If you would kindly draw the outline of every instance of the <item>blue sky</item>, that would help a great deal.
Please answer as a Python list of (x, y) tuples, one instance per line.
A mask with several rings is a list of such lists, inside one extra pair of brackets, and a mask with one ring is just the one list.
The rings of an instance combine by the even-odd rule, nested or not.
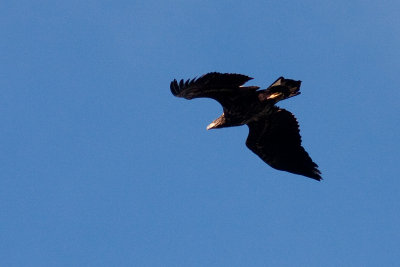
[[(3, 1), (0, 5), (0, 148), (0, 266), (394, 266), (398, 264), (400, 229), (400, 183), (398, 175), (400, 116), (399, 102), (400, 36), (399, 2), (393, 1), (78, 1)], [(248, 127), (206, 131), (206, 125), (222, 113), (219, 104), (209, 99), (184, 100), (173, 97), (169, 90), (171, 79), (192, 78), (211, 71), (243, 73), (255, 78), (248, 84), (266, 87), (279, 76), (303, 81), (300, 95), (279, 104), (294, 113), (300, 123), (304, 146), (321, 169), (324, 180), (320, 182), (270, 168), (245, 147)]]

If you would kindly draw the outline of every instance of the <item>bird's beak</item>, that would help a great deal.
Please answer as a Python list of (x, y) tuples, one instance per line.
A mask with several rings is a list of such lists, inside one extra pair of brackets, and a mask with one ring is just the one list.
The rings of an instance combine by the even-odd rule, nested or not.
[(208, 130), (212, 129), (217, 125), (215, 124), (217, 123), (213, 122), (209, 124), (206, 129)]

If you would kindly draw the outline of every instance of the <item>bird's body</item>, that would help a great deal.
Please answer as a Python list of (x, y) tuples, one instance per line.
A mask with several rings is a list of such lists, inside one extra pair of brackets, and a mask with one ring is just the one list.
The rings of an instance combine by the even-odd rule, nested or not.
[(291, 113), (274, 105), (279, 101), (300, 94), (299, 90), (301, 82), (280, 77), (270, 86), (266, 90), (261, 90), (256, 86), (244, 86), (242, 85), (252, 78), (239, 74), (225, 74), (213, 72), (202, 76), (200, 78), (186, 81), (182, 80), (179, 83), (175, 80), (171, 82), (170, 88), (173, 95), (189, 99), (203, 97), (208, 97), (217, 100), (223, 107), (223, 114), (209, 125), (206, 129), (211, 129), (245, 125), (249, 125), (249, 135), (246, 142), (247, 147), (260, 157), (264, 161), (274, 168), (306, 176), (317, 180), (321, 180), (320, 172), (315, 164), (301, 145), (301, 139), (297, 121)]

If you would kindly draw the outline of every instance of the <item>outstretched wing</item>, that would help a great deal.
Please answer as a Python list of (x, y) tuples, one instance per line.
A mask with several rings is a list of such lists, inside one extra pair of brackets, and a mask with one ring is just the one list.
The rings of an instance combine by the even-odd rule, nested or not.
[(188, 99), (206, 97), (214, 99), (221, 103), (223, 106), (229, 104), (229, 98), (238, 94), (241, 92), (251, 90), (256, 90), (260, 87), (254, 86), (242, 87), (242, 85), (253, 78), (240, 74), (221, 73), (213, 72), (204, 75), (198, 78), (178, 81), (176, 79), (171, 82), (170, 87), (171, 91), (174, 96), (181, 97)]
[(320, 172), (317, 167), (303, 147), (301, 145), (301, 137), (299, 131), (299, 126), (297, 121), (293, 114), (286, 110), (275, 107), (275, 112), (268, 117), (266, 121), (260, 121), (249, 123), (249, 135), (246, 141), (247, 147), (261, 158), (265, 162), (275, 169), (286, 171), (297, 174), (303, 175), (317, 180), (321, 180)]

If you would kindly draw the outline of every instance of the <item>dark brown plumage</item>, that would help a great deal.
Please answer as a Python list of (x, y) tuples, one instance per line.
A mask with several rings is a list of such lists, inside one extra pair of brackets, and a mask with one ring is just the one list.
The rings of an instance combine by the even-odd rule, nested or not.
[(299, 94), (301, 82), (280, 77), (265, 90), (261, 90), (256, 86), (244, 86), (242, 85), (253, 78), (244, 75), (212, 72), (195, 79), (189, 80), (172, 81), (170, 85), (171, 92), (175, 96), (189, 99), (207, 97), (217, 100), (223, 106), (223, 114), (209, 125), (207, 129), (237, 126), (247, 124), (249, 128), (249, 135), (246, 141), (247, 147), (273, 168), (309, 177), (318, 180), (322, 179), (317, 165), (312, 160), (301, 144), (301, 138), (297, 121), (293, 114), (274, 105), (279, 101)]

